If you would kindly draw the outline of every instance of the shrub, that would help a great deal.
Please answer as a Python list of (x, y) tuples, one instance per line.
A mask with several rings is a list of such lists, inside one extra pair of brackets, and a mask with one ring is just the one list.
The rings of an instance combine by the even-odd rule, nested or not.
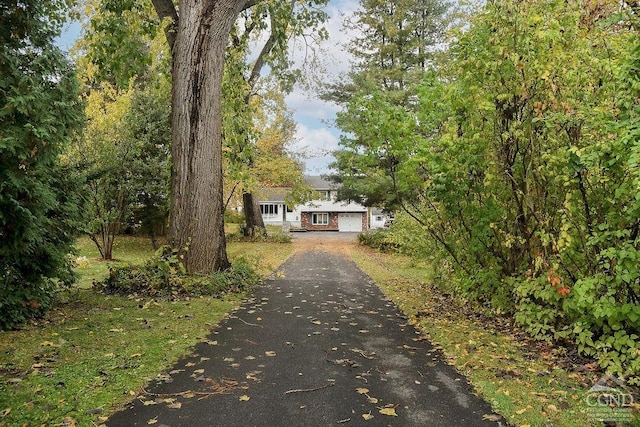
[(242, 258), (234, 262), (231, 268), (220, 272), (215, 272), (209, 275), (188, 276), (176, 252), (168, 247), (163, 247), (149, 260), (143, 266), (128, 266), (112, 268), (108, 278), (94, 285), (96, 289), (107, 294), (149, 296), (163, 298), (179, 298), (189, 296), (212, 296), (216, 297), (231, 292), (240, 292), (246, 290), (260, 282), (260, 277), (250, 262)]
[(227, 241), (238, 242), (255, 242), (278, 243), (292, 243), (292, 236), (288, 233), (281, 232), (265, 235), (257, 233), (252, 236), (244, 235), (242, 230), (238, 233), (233, 233), (226, 236)]
[(380, 251), (388, 253), (393, 252), (398, 252), (400, 245), (392, 240), (391, 237), (392, 236), (388, 230), (377, 230), (373, 231), (358, 234), (357, 239), (358, 245), (367, 246)]

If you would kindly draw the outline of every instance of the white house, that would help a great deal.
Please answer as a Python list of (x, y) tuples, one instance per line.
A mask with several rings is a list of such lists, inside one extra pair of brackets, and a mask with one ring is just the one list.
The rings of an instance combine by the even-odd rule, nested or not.
[(370, 214), (369, 227), (372, 229), (377, 229), (384, 228), (388, 221), (390, 216), (382, 211), (382, 209), (376, 208), (370, 208)]
[(318, 196), (304, 205), (297, 206), (292, 209), (287, 208), (284, 200), (290, 189), (284, 188), (263, 189), (260, 205), (262, 215), (265, 225), (283, 225), (287, 222), (294, 229), (314, 231), (362, 232), (368, 230), (368, 209), (360, 204), (336, 201), (337, 191), (335, 184), (318, 176), (305, 176), (305, 181), (314, 189)]

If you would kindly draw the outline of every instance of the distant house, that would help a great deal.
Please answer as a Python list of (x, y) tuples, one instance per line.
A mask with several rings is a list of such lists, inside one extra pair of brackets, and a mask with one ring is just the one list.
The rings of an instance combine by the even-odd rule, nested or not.
[(387, 224), (389, 220), (390, 216), (381, 209), (377, 208), (370, 208), (370, 214), (369, 227), (372, 229), (377, 229), (384, 228)]
[(289, 189), (285, 188), (264, 189), (260, 206), (262, 215), (265, 225), (283, 225), (288, 224), (293, 229), (316, 231), (362, 232), (368, 230), (368, 209), (360, 204), (336, 201), (337, 191), (335, 184), (318, 176), (305, 176), (305, 181), (316, 191), (316, 198), (305, 204), (288, 209), (285, 203), (285, 198), (288, 193)]

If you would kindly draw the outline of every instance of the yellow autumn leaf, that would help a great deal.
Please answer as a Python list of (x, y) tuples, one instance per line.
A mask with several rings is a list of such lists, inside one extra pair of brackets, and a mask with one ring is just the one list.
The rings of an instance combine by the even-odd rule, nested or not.
[(367, 394), (369, 391), (369, 389), (365, 388), (357, 388), (356, 391), (358, 394)]
[(387, 407), (379, 410), (380, 414), (381, 414), (389, 416), (398, 416), (395, 410), (395, 408), (391, 407)]
[(276, 352), (274, 351), (267, 351), (266, 350), (265, 355), (269, 357), (274, 357), (276, 356)]
[(365, 420), (369, 420), (374, 418), (374, 416), (370, 413), (365, 413), (367, 414), (362, 414), (362, 418)]
[(239, 400), (245, 402), (250, 400), (250, 396), (247, 395), (243, 395), (239, 397)]
[(180, 402), (175, 402), (168, 405), (167, 406), (168, 408), (173, 409), (181, 409), (182, 403)]
[(157, 417), (155, 418), (149, 419), (147, 422), (148, 425), (156, 424), (158, 422)]

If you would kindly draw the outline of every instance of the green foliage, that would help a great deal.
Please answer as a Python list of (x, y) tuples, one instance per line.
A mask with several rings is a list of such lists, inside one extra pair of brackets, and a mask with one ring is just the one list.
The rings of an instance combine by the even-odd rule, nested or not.
[(178, 252), (168, 247), (162, 247), (143, 266), (129, 266), (112, 268), (108, 277), (103, 281), (96, 283), (95, 287), (100, 291), (107, 294), (147, 296), (162, 298), (181, 298), (191, 296), (211, 296), (218, 297), (231, 292), (240, 292), (249, 289), (260, 282), (260, 277), (249, 261), (243, 258), (237, 259), (229, 269), (207, 275), (188, 275), (179, 257)]
[(290, 234), (281, 232), (273, 233), (249, 233), (245, 226), (241, 226), (239, 232), (227, 235), (227, 241), (232, 242), (259, 242), (280, 244), (281, 243), (292, 243), (292, 238)]
[(376, 230), (374, 231), (370, 231), (358, 234), (357, 238), (357, 242), (359, 245), (366, 246), (387, 253), (398, 252), (400, 245), (392, 241), (388, 238), (390, 234), (387, 230)]
[(78, 194), (78, 174), (60, 165), (59, 156), (65, 146), (82, 125), (82, 105), (79, 100), (77, 83), (72, 66), (53, 43), (71, 2), (63, 1), (44, 2), (26, 1), (0, 7), (0, 139), (0, 329), (11, 328), (33, 316), (40, 315), (52, 306), (58, 286), (72, 282), (67, 260), (78, 224), (82, 201)]
[[(125, 90), (132, 80), (145, 79), (147, 75), (146, 71), (157, 58), (153, 57), (159, 53), (153, 50), (152, 45), (154, 39), (162, 36), (160, 24), (150, 1), (108, 0), (92, 0), (87, 2), (85, 14), (90, 17), (87, 30), (80, 44), (83, 49), (87, 59), (96, 66), (93, 77), (95, 83), (108, 83)], [(168, 63), (169, 59), (166, 54), (165, 59)]]
[(595, 357), (610, 373), (638, 375), (640, 280), (640, 204), (638, 107), (640, 68), (638, 34), (630, 31), (633, 18), (620, 14), (619, 3), (570, 3), (558, 1), (524, 2), (502, 0), (488, 3), (458, 32), (437, 73), (423, 73), (421, 84), (405, 90), (404, 95), (376, 90), (352, 97), (338, 122), (351, 136), (342, 140), (336, 164), (348, 198), (363, 194), (366, 203), (404, 211), (383, 241), (397, 241), (401, 252), (435, 260), (450, 288), (496, 313), (510, 315), (535, 338), (575, 344), (582, 353)]

